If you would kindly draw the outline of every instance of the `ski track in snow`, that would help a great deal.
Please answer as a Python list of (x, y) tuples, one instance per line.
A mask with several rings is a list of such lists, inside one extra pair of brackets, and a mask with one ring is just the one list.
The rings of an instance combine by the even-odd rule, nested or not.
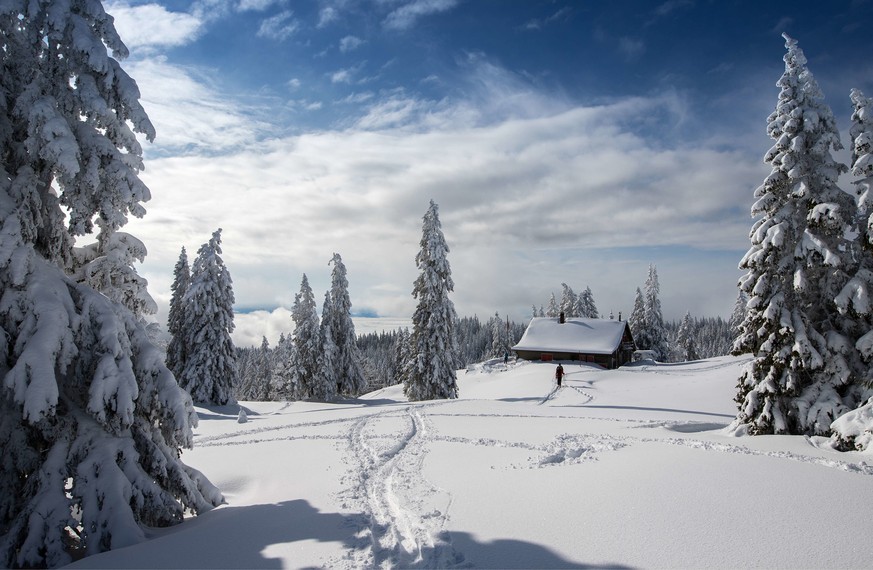
[[(205, 447), (301, 440), (332, 440), (344, 448), (349, 471), (343, 478), (344, 490), (336, 494), (342, 509), (356, 513), (349, 518), (355, 540), (342, 558), (330, 560), (327, 566), (342, 568), (470, 568), (463, 554), (454, 550), (450, 533), (445, 530), (454, 497), (424, 478), (423, 467), (432, 442), (485, 447), (517, 448), (530, 454), (525, 464), (494, 465), (493, 469), (533, 469), (577, 465), (596, 460), (605, 453), (640, 444), (679, 446), (707, 452), (738, 454), (799, 462), (873, 477), (873, 466), (863, 461), (855, 463), (785, 451), (756, 450), (742, 445), (683, 436), (667, 437), (612, 435), (600, 433), (563, 433), (548, 442), (539, 444), (504, 439), (455, 437), (438, 434), (428, 418), (520, 418), (621, 423), (632, 429), (666, 429), (682, 434), (696, 434), (711, 430), (716, 438), (723, 424), (695, 421), (655, 420), (561, 415), (486, 413), (457, 413), (441, 409), (460, 400), (402, 405), (350, 417), (247, 429), (225, 434), (195, 438), (197, 446)], [(300, 428), (334, 426), (342, 429), (332, 434), (299, 434)], [(584, 405), (595, 400), (594, 394), (578, 385), (564, 384), (565, 388), (585, 398)], [(536, 404), (542, 405), (558, 400), (562, 391), (556, 386)], [(675, 370), (657, 370), (657, 366), (641, 367), (639, 371), (685, 375)], [(694, 372), (721, 368), (725, 365), (715, 365)]]
[[(444, 530), (452, 500), (451, 495), (424, 479), (423, 466), (432, 436), (430, 427), (422, 412), (429, 405), (410, 405), (401, 411), (393, 410), (357, 418), (346, 435), (351, 471), (345, 478), (350, 487), (339, 495), (344, 508), (362, 511), (356, 535), (360, 542), (342, 561), (332, 561), (330, 566), (352, 568), (368, 567), (391, 568), (397, 567), (440, 568), (464, 567), (463, 558), (453, 550), (448, 533)], [(377, 420), (395, 419), (399, 417), (404, 420), (405, 429), (378, 432)]]

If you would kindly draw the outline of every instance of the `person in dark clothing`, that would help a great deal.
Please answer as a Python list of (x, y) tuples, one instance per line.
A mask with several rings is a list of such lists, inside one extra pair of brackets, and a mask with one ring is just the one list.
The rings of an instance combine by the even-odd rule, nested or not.
[(561, 364), (558, 364), (558, 365), (555, 372), (555, 377), (557, 381), (557, 386), (560, 387), (562, 386), (562, 379), (564, 374), (564, 370)]

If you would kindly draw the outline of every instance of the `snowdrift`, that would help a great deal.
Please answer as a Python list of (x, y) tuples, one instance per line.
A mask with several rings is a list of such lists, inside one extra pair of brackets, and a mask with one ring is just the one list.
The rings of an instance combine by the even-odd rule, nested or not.
[(727, 357), (683, 364), (641, 364), (608, 371), (589, 365), (567, 364), (564, 388), (555, 388), (552, 364), (489, 362), (459, 373), (459, 400), (409, 403), (395, 386), (346, 402), (243, 403), (248, 422), (238, 424), (239, 408), (201, 409), (195, 449), (183, 457), (222, 489), (229, 504), (173, 528), (152, 531), (146, 543), (84, 559), (72, 567), (105, 568), (350, 568), (375, 567), (552, 568), (606, 567), (677, 568), (826, 568), (869, 567), (873, 547), (860, 536), (869, 525), (869, 505), (873, 504), (873, 470), (869, 454), (833, 452), (814, 438), (780, 436), (735, 438), (724, 430), (735, 414), (735, 384), (744, 358)]

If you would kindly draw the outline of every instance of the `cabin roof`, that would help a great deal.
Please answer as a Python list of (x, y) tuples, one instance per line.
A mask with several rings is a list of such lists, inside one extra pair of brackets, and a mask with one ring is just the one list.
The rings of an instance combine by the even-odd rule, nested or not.
[(558, 318), (537, 317), (532, 319), (520, 341), (512, 350), (521, 351), (599, 354), (612, 354), (620, 345), (628, 322), (609, 319), (575, 318), (567, 318), (565, 323), (561, 324)]

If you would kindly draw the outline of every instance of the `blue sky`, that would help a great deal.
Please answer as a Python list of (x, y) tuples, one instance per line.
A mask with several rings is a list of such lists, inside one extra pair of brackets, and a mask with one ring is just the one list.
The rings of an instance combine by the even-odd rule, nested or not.
[[(411, 291), (422, 218), (431, 197), (438, 203), (456, 283), (454, 298), (458, 313), (486, 318), (496, 311), (522, 321), (565, 282), (578, 291), (590, 286), (601, 311), (627, 314), (652, 262), (658, 267), (665, 318), (678, 320), (685, 313), (727, 316), (736, 297), (737, 262), (748, 247), (752, 193), (768, 171), (761, 158), (771, 143), (764, 128), (779, 94), (775, 84), (783, 70), (784, 31), (798, 40), (848, 142), (851, 87), (873, 94), (873, 2), (713, 2), (697, 0), (583, 2), (486, 0), (210, 0), (202, 2), (111, 2), (106, 5), (132, 54), (123, 65), (139, 84), (143, 103), (158, 131), (156, 143), (147, 145), (144, 178), (154, 194), (145, 218), (128, 226), (150, 249), (141, 271), (162, 308), (166, 306), (173, 265), (183, 244), (192, 255), (216, 227), (223, 227), (224, 257), (234, 279), (238, 310), (262, 308), (266, 311), (237, 319), (262, 319), (270, 337), (286, 326), (287, 309), (305, 271), (319, 299), (328, 285), (332, 252), (340, 252), (348, 268), (353, 309), (388, 316), (409, 316), (414, 307)], [(259, 323), (242, 327), (257, 340)]]

